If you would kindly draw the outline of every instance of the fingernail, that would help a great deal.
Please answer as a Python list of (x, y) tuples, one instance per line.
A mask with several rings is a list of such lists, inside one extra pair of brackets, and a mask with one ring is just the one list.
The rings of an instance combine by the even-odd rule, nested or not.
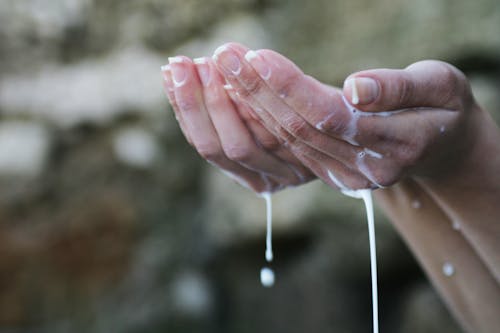
[(160, 67), (160, 71), (161, 69), (163, 79), (166, 81), (168, 80), (169, 73), (171, 69), (170, 66), (171, 65), (166, 64), (168, 65), (164, 65)]
[(207, 87), (210, 82), (210, 70), (206, 58), (197, 58), (193, 60), (196, 65), (197, 69), (202, 85)]
[(221, 65), (222, 69), (228, 74), (239, 75), (241, 71), (241, 64), (238, 58), (234, 53), (234, 52), (224, 45), (215, 50), (214, 58), (217, 63)]
[(250, 50), (245, 54), (245, 58), (252, 66), (256, 71), (264, 80), (268, 80), (270, 78), (271, 72), (270, 68), (265, 63), (259, 53), (252, 50)]
[(344, 88), (348, 90), (349, 88), (351, 91), (351, 103), (355, 105), (360, 104), (369, 104), (375, 101), (379, 94), (379, 85), (374, 79), (365, 77), (358, 77), (354, 78), (350, 78), (345, 81)]
[(164, 72), (162, 73), (170, 71), (170, 66), (171, 65), (167, 64), (160, 67), (161, 72)]
[(169, 63), (172, 75), (172, 78), (175, 86), (178, 87), (182, 86), (185, 82), (187, 77), (185, 69), (183, 63), (183, 58), (179, 57), (170, 57), (169, 59)]
[(165, 65), (161, 67), (162, 74), (164, 81), (164, 86), (166, 90), (167, 96), (169, 91), (170, 92), (174, 91), (173, 84), (171, 77), (171, 69), (170, 65)]

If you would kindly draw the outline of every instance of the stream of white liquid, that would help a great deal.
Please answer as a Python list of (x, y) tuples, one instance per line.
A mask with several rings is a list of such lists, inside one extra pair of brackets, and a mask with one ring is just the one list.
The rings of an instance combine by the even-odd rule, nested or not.
[(373, 327), (373, 333), (379, 333), (378, 312), (378, 294), (377, 273), (376, 250), (375, 230), (374, 225), (374, 215), (372, 197), (371, 190), (357, 190), (356, 192), (360, 195), (364, 202), (366, 211), (368, 227), (369, 237), (370, 254), (371, 272), (372, 296), (372, 305)]
[[(344, 195), (363, 200), (366, 210), (369, 238), (371, 272), (372, 302), (373, 332), (375, 333), (379, 333), (378, 310), (378, 292), (377, 273), (376, 250), (376, 244), (374, 222), (374, 214), (371, 190), (367, 189), (357, 190), (349, 190), (345, 188), (341, 190)], [(261, 197), (265, 199), (266, 203), (267, 232), (266, 239), (266, 248), (265, 255), (267, 262), (271, 262), (273, 259), (272, 244), (272, 201), (270, 192), (261, 193)], [(274, 271), (268, 267), (264, 267), (261, 269), (260, 276), (261, 282), (264, 287), (271, 287), (274, 285), (275, 279)]]
[[(376, 246), (374, 222), (374, 214), (371, 190), (367, 189), (353, 190), (348, 189), (340, 183), (341, 193), (347, 196), (363, 200), (366, 211), (368, 228), (369, 238), (371, 273), (372, 302), (373, 333), (379, 333), (378, 310), (378, 292), (377, 273), (376, 250)], [(333, 182), (339, 182), (331, 172), (329, 171), (328, 173)]]

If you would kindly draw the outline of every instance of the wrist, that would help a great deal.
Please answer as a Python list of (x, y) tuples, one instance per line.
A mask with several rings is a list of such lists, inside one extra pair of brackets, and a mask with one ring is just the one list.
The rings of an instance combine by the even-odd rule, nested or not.
[(430, 185), (431, 184), (450, 189), (462, 189), (492, 190), (500, 191), (500, 131), (488, 112), (485, 111), (475, 104), (471, 109), (470, 113), (464, 122), (464, 127), (462, 132), (453, 140), (450, 143), (454, 148), (448, 159), (443, 162), (445, 166), (438, 174), (431, 176), (424, 175), (413, 177)]

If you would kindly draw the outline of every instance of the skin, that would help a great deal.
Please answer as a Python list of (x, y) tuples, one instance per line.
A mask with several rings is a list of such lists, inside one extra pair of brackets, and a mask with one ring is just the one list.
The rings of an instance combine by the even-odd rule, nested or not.
[[(287, 58), (271, 50), (251, 51), (241, 44), (229, 43), (217, 49), (213, 57), (193, 60), (183, 56), (171, 59), (170, 65), (163, 68), (166, 91), (184, 135), (202, 157), (226, 171), (239, 183), (259, 193), (276, 191), (289, 186), (296, 186), (317, 178), (337, 189), (375, 188), (374, 196), (413, 251), (456, 318), (469, 332), (492, 332), (500, 326), (500, 207), (500, 131), (488, 114), (479, 107), (473, 97), (466, 77), (455, 67), (440, 61), (420, 61), (401, 70), (377, 69), (354, 73), (346, 79), (343, 89), (326, 85), (305, 74)], [(453, 276), (443, 275), (442, 268), (446, 261), (454, 266)]]

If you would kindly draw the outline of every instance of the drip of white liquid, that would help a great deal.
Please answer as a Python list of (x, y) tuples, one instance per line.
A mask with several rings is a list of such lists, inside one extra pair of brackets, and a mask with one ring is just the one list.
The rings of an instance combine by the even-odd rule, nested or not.
[(364, 201), (367, 217), (369, 236), (370, 253), (371, 273), (372, 293), (373, 327), (373, 332), (378, 333), (379, 329), (378, 318), (378, 298), (377, 275), (376, 250), (375, 230), (374, 225), (374, 215), (372, 198), (371, 194), (371, 190), (365, 190), (359, 190), (357, 191), (363, 200)]
[(265, 256), (267, 261), (270, 262), (273, 260), (272, 243), (272, 205), (271, 194), (268, 192), (262, 194), (262, 197), (265, 199), (266, 203), (266, 219), (267, 223), (266, 248)]
[[(260, 195), (266, 200), (266, 218), (267, 222), (266, 237), (266, 246), (265, 257), (267, 262), (271, 262), (273, 260), (272, 243), (272, 207), (271, 192), (265, 192)], [(265, 267), (261, 269), (260, 276), (261, 282), (264, 287), (270, 287), (274, 285), (275, 277), (274, 272), (270, 267)]]
[(363, 200), (365, 205), (368, 226), (370, 254), (371, 274), (372, 300), (373, 331), (375, 333), (379, 333), (378, 312), (378, 294), (377, 273), (376, 250), (376, 246), (374, 222), (374, 215), (372, 198), (370, 189), (362, 189), (360, 190), (342, 190), (342, 194)]

